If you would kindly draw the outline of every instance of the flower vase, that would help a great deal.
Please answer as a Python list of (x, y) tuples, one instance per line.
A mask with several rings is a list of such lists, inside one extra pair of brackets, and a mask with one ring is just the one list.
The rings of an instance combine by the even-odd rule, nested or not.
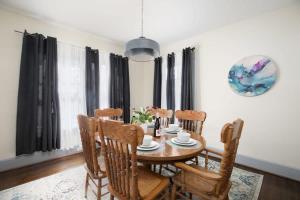
[(143, 129), (144, 133), (147, 133), (148, 125), (148, 123), (143, 123), (145, 124), (140, 124), (140, 127)]

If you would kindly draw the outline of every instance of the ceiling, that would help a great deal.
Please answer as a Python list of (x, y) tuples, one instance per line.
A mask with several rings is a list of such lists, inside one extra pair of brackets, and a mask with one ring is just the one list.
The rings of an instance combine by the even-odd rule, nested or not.
[[(240, 20), (289, 5), (298, 0), (144, 0), (144, 35), (149, 38), (154, 39), (164, 44), (190, 37)], [(41, 19), (69, 26), (101, 36), (122, 43), (126, 41), (140, 36), (141, 28), (141, 0), (44, 0), (0, 0), (0, 4), (4, 7), (31, 16)]]

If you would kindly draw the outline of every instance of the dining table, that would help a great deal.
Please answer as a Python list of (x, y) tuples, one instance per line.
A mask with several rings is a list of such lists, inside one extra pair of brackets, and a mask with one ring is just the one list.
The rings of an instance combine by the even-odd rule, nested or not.
[[(167, 133), (162, 130), (162, 135), (159, 137), (153, 137), (153, 140), (159, 143), (159, 148), (155, 150), (148, 151), (138, 150), (137, 153), (137, 160), (142, 163), (147, 164), (171, 164), (177, 162), (184, 162), (189, 160), (199, 155), (205, 148), (206, 143), (204, 138), (199, 134), (192, 132), (188, 132), (191, 134), (191, 138), (195, 140), (196, 144), (192, 146), (185, 146), (174, 144), (171, 140), (172, 138), (177, 137), (177, 133)], [(144, 133), (151, 136), (153, 133)]]
[[(164, 132), (162, 129), (162, 133), (160, 137), (153, 137), (153, 140), (159, 144), (159, 148), (152, 150), (148, 151), (141, 150), (137, 150), (137, 160), (142, 163), (146, 165), (155, 164), (172, 164), (176, 162), (184, 162), (196, 157), (205, 149), (206, 143), (205, 139), (200, 135), (196, 133), (188, 131), (191, 135), (191, 138), (195, 140), (196, 144), (192, 146), (185, 146), (179, 145), (172, 143), (171, 139), (178, 136), (177, 134)], [(96, 143), (101, 144), (100, 138), (96, 136)], [(154, 135), (150, 132), (147, 132), (146, 135)]]

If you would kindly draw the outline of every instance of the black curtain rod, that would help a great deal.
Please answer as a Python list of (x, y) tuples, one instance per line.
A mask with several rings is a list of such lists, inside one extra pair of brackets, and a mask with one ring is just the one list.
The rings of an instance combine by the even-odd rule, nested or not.
[(24, 32), (16, 30), (14, 30), (14, 32), (23, 34)]
[[(20, 34), (24, 34), (24, 32), (23, 31), (15, 30), (13, 31)], [(86, 48), (84, 47), (83, 47), (75, 45), (68, 43), (62, 42), (66, 44), (67, 44), (81, 48)], [(98, 50), (97, 48), (96, 50)]]
[[(62, 42), (66, 44), (67, 44), (80, 48), (86, 48), (84, 47), (83, 47), (75, 45), (68, 43)], [(24, 32), (18, 30), (14, 30), (14, 32), (21, 34), (24, 34)]]

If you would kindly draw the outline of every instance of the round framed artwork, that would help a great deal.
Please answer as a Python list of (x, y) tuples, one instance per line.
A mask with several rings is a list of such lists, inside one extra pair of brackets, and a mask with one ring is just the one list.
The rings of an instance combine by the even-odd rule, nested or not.
[(254, 55), (256, 56), (250, 56), (243, 59), (239, 61), (231, 67), (230, 72), (229, 70), (228, 80), (231, 87), (235, 92), (241, 95), (250, 97), (253, 96), (257, 96), (263, 94), (269, 90), (275, 83), (277, 79), (278, 75), (278, 69), (274, 62), (271, 59), (264, 56), (260, 56)]

